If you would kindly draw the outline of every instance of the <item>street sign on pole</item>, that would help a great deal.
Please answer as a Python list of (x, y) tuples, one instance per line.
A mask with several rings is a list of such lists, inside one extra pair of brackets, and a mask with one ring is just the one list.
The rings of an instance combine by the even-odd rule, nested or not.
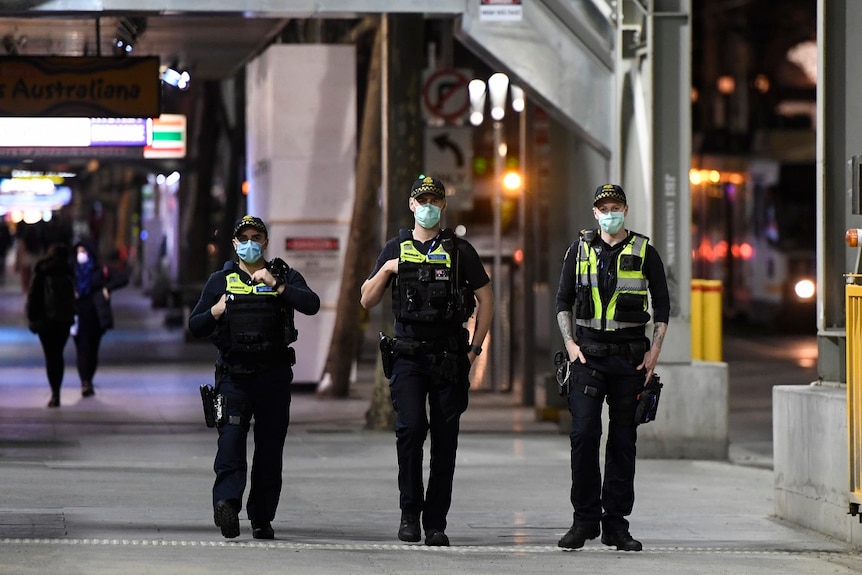
[(442, 180), (451, 195), (447, 196), (448, 208), (452, 210), (464, 210), (472, 207), (473, 197), (472, 165), (473, 161), (472, 128), (468, 126), (447, 126), (439, 127), (427, 126), (425, 130), (424, 153), (424, 166), (427, 173)]
[(464, 69), (442, 69), (440, 70), (426, 70), (423, 74), (422, 105), (423, 118), (429, 123), (434, 124), (450, 123), (455, 124), (460, 124), (466, 121), (470, 106), (468, 90), (467, 86), (471, 78), (471, 71)]
[(510, 22), (521, 21), (523, 18), (523, 13), (522, 0), (480, 0), (479, 17), (479, 21), (505, 21)]

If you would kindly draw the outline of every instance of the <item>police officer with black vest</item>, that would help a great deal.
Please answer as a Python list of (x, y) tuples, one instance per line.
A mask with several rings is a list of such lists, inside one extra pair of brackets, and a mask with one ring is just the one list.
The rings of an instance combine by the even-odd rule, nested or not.
[(246, 507), (254, 539), (274, 539), (272, 525), (281, 492), (283, 448), (289, 423), (289, 412), (295, 353), (290, 346), (298, 336), (294, 324), (294, 310), (310, 316), (316, 314), (320, 306), (319, 297), (308, 286), (302, 275), (279, 258), (267, 262), (263, 256), (269, 242), (267, 228), (260, 218), (247, 215), (235, 223), (232, 244), (239, 261), (229, 261), (208, 279), (188, 322), (190, 333), (197, 338), (212, 336), (219, 351), (216, 369), (214, 392), (217, 406), (218, 448), (214, 464), (216, 477), (213, 489), (214, 520), (225, 538), (235, 538), (240, 534), (239, 515), (247, 478), (247, 435), (254, 418), (254, 450), (249, 494)]
[[(556, 298), (557, 317), (568, 357), (572, 360), (568, 404), (572, 419), (571, 454), (573, 526), (558, 542), (559, 547), (577, 549), (601, 534), (601, 543), (627, 551), (640, 551), (643, 545), (631, 536), (627, 517), (633, 509), (637, 427), (635, 421), (638, 394), (650, 380), (657, 363), (669, 320), (670, 302), (664, 266), (658, 253), (645, 236), (626, 230), (624, 224), (628, 209), (625, 192), (619, 185), (607, 184), (596, 188), (592, 212), (600, 227), (584, 230), (566, 252)], [(610, 407), (603, 482), (599, 462), (600, 441), (602, 432), (602, 407), (605, 399)], [(649, 320), (648, 295), (652, 302), (654, 326), (651, 341), (645, 336), (645, 327)]]
[[(449, 546), (445, 532), (451, 500), (460, 417), (467, 407), (470, 365), (480, 353), (493, 316), (494, 302), (488, 276), (476, 251), (467, 241), (456, 237), (451, 229), (441, 229), (440, 220), (446, 205), (445, 187), (439, 179), (421, 176), (412, 186), (408, 205), (415, 218), (415, 227), (388, 241), (379, 255), (374, 270), (361, 287), (361, 305), (368, 310), (381, 301), (387, 287), (392, 286), (392, 302), (395, 319), (393, 339), (381, 335), (384, 370), (389, 378), (392, 403), (396, 412), (396, 439), (401, 516), (398, 536), (403, 542), (421, 541), (420, 519), (426, 535), (425, 544), (431, 546)], [(426, 492), (423, 487), (423, 447), (429, 428), (431, 437), (430, 452), (430, 474)], [(474, 312), (476, 317), (472, 337), (464, 325)]]

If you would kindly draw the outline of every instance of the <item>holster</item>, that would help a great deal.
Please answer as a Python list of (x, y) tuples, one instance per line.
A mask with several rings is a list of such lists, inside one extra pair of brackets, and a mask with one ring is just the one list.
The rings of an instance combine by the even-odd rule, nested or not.
[(571, 387), (571, 380), (570, 376), (571, 372), (571, 363), (565, 350), (561, 350), (556, 352), (554, 359), (554, 364), (556, 368), (555, 373), (556, 380), (558, 384), (558, 394), (562, 397), (568, 397)]
[(558, 384), (558, 392), (560, 396), (567, 397), (572, 389), (603, 401), (606, 393), (598, 387), (589, 385), (572, 376), (576, 373), (582, 373), (603, 384), (605, 380), (604, 374), (579, 362), (569, 362), (568, 355), (564, 349), (556, 353), (554, 361), (556, 368), (556, 377)]
[(393, 339), (387, 336), (383, 332), (379, 332), (379, 346), (384, 374), (387, 379), (391, 378), (395, 357), (393, 349)]
[(219, 427), (225, 423), (226, 415), (226, 402), (223, 395), (216, 392), (212, 386), (206, 384), (200, 386), (200, 390), (206, 426), (212, 428)]
[(205, 421), (207, 427), (211, 428), (216, 427), (215, 408), (215, 394), (214, 389), (211, 385), (205, 384), (200, 386), (200, 391)]
[(654, 420), (656, 416), (660, 397), (663, 386), (658, 375), (659, 374), (653, 373), (648, 383), (643, 390), (638, 396), (638, 404), (636, 408), (634, 421), (636, 425), (647, 423)]

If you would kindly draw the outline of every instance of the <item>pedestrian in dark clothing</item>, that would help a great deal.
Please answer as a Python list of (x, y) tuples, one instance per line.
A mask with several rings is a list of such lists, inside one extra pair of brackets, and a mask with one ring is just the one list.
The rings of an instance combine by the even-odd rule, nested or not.
[(200, 338), (213, 335), (219, 353), (216, 367), (214, 392), (224, 400), (224, 415), (217, 423), (219, 437), (214, 466), (216, 477), (212, 492), (215, 523), (227, 539), (240, 535), (239, 516), (247, 479), (247, 436), (254, 418), (254, 450), (249, 494), (246, 507), (254, 539), (274, 539), (274, 532), (271, 523), (275, 516), (282, 486), (282, 458), (288, 425), (295, 352), (290, 346), (296, 339), (294, 311), (309, 315), (317, 314), (320, 306), (320, 299), (308, 286), (302, 275), (279, 258), (268, 261), (263, 257), (268, 244), (268, 231), (263, 221), (254, 216), (246, 216), (235, 223), (233, 245), (239, 260), (226, 262), (223, 267), (208, 278), (198, 301), (191, 313), (188, 324), (191, 335)]
[(0, 220), (0, 281), (5, 281), (6, 271), (6, 258), (13, 241), (8, 225), (4, 220)]
[(75, 277), (77, 297), (77, 321), (72, 330), (76, 349), (77, 368), (81, 384), (82, 397), (92, 397), (95, 393), (93, 381), (98, 366), (100, 345), (105, 332), (113, 327), (113, 318), (110, 301), (112, 292), (128, 285), (128, 277), (124, 274), (112, 271), (109, 266), (101, 264), (95, 246), (87, 241), (78, 241), (76, 245)]
[[(380, 302), (388, 286), (392, 285), (392, 302), (395, 319), (394, 339), (386, 339), (388, 351), (384, 353), (384, 372), (389, 371), (391, 400), (396, 413), (396, 439), (401, 516), (398, 536), (403, 542), (421, 541), (420, 519), (426, 535), (425, 544), (431, 546), (449, 546), (449, 540), (445, 532), (451, 501), (460, 419), (468, 404), (469, 376), (471, 364), (480, 353), (493, 316), (494, 301), (489, 278), (476, 251), (467, 241), (455, 237), (451, 229), (441, 229), (440, 220), (446, 205), (445, 187), (437, 178), (422, 177), (413, 184), (408, 202), (416, 224), (412, 230), (401, 230), (399, 236), (389, 240), (379, 254), (375, 268), (361, 287), (361, 305), (368, 310)], [(427, 490), (423, 493), (423, 447), (430, 428), (430, 473)], [(472, 337), (464, 325), (476, 308), (475, 328)]]
[(65, 368), (63, 352), (75, 315), (74, 275), (70, 261), (70, 249), (66, 244), (56, 243), (50, 246), (46, 256), (35, 264), (32, 281), (27, 294), (26, 311), (30, 331), (37, 334), (43, 349), (47, 375), (51, 391), (48, 407), (60, 407), (60, 394)]
[[(628, 209), (625, 193), (620, 186), (609, 184), (598, 187), (594, 196), (593, 214), (600, 228), (583, 230), (566, 252), (556, 298), (557, 317), (568, 357), (572, 360), (568, 403), (572, 419), (571, 454), (573, 525), (558, 543), (560, 547), (576, 549), (600, 535), (602, 543), (627, 551), (640, 551), (643, 545), (631, 536), (627, 517), (633, 509), (637, 427), (635, 421), (638, 394), (650, 380), (658, 360), (669, 320), (670, 300), (664, 268), (658, 253), (645, 236), (626, 230), (624, 224)], [(602, 422), (601, 415), (604, 397), (609, 405), (609, 422), (603, 483), (599, 463)], [(649, 322), (648, 295), (652, 302), (654, 327), (651, 341), (645, 337), (645, 326)]]

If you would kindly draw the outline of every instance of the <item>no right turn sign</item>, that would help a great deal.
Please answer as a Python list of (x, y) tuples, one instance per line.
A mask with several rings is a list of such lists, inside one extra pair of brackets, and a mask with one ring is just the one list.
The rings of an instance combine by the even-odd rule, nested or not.
[(470, 74), (469, 70), (453, 69), (444, 69), (423, 72), (422, 109), (425, 120), (441, 120), (447, 123), (461, 123), (467, 119), (470, 104), (467, 86), (470, 80)]

